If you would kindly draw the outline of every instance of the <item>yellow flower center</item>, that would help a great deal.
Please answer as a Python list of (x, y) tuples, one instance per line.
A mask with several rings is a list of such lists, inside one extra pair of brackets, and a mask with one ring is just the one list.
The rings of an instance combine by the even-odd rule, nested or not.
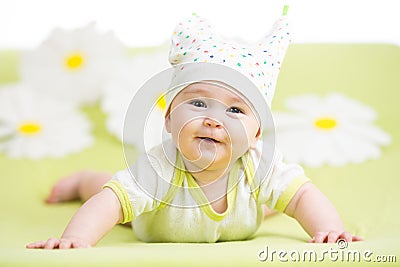
[(40, 124), (32, 122), (26, 122), (28, 123), (23, 123), (18, 127), (19, 132), (25, 135), (33, 135), (38, 134), (41, 130), (42, 128)]
[(67, 57), (65, 63), (68, 69), (73, 70), (75, 70), (81, 67), (82, 67), (83, 63), (84, 63), (84, 59), (82, 55), (78, 53), (74, 53), (76, 54), (71, 54), (71, 55)]
[(166, 109), (166, 102), (165, 95), (160, 96), (157, 100), (157, 104), (156, 102), (157, 107), (163, 111)]
[(314, 123), (317, 128), (325, 130), (331, 130), (336, 127), (337, 123), (337, 121), (335, 119), (327, 117), (323, 117), (323, 118), (316, 119)]

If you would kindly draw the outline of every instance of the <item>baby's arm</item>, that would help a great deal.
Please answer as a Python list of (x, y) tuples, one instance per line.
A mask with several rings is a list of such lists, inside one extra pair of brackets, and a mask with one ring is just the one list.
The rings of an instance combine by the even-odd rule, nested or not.
[(340, 218), (336, 210), (329, 200), (311, 183), (305, 183), (298, 191), (288, 205), (285, 211), (285, 213), (294, 218), (299, 222), (304, 229), (313, 238), (309, 241), (314, 243), (335, 242), (341, 239), (347, 240), (347, 242), (363, 240), (357, 236), (353, 236), (345, 230)]
[(64, 249), (72, 248), (89, 247), (96, 244), (113, 226), (122, 221), (123, 217), (120, 203), (114, 192), (110, 188), (105, 188), (99, 193), (95, 195), (82, 205), (82, 206), (72, 218), (60, 239), (55, 238), (51, 238), (46, 241), (40, 241), (29, 244), (25, 247), (30, 248), (36, 248), (53, 249), (57, 248)]

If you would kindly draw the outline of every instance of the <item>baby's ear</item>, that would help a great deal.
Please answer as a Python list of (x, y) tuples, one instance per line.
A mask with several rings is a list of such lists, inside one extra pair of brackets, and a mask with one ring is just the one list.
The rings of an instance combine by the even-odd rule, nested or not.
[(260, 136), (261, 136), (261, 129), (259, 128), (255, 137), (252, 141), (251, 140), (250, 147), (251, 149), (255, 149)]
[(169, 114), (165, 116), (165, 128), (168, 133), (171, 133), (170, 118), (170, 114)]

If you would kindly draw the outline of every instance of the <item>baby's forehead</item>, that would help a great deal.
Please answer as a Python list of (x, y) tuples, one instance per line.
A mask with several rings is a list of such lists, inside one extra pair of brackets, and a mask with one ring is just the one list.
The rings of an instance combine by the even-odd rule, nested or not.
[(202, 96), (206, 97), (211, 96), (216, 100), (229, 98), (231, 100), (237, 102), (243, 102), (248, 106), (250, 104), (248, 99), (241, 93), (237, 90), (231, 86), (222, 82), (216, 81), (201, 81), (199, 82), (193, 83), (184, 88), (181, 93), (188, 96)]

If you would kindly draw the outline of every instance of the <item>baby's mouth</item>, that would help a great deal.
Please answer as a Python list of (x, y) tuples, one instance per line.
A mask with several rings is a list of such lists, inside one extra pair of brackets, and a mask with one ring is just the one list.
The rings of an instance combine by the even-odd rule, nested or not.
[(220, 143), (222, 142), (218, 140), (210, 137), (198, 137), (198, 139), (205, 140), (203, 141), (216, 143)]

